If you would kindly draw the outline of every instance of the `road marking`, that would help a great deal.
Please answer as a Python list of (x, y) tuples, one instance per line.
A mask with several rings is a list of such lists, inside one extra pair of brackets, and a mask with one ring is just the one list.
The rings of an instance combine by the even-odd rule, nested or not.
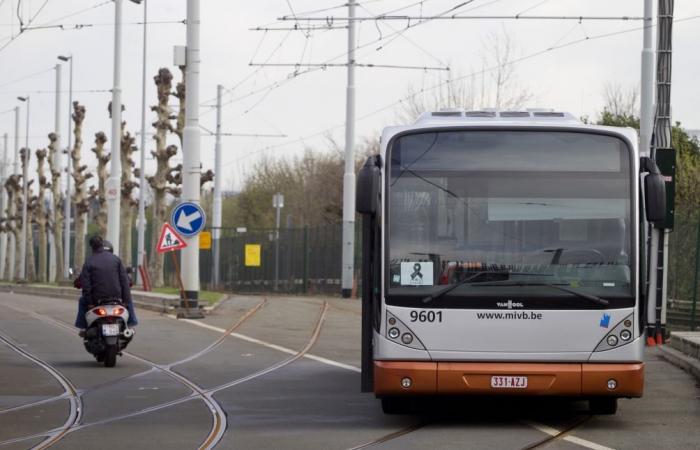
[[(249, 336), (238, 333), (231, 333), (230, 336), (242, 340), (292, 355), (296, 355), (298, 351), (254, 338)], [(306, 354), (302, 357), (327, 365), (355, 372), (360, 374), (361, 368), (312, 354)], [(190, 324), (221, 333), (226, 333), (225, 329), (204, 323), (189, 319), (177, 319), (176, 316), (168, 315), (171, 319), (179, 320)]]
[[(571, 435), (566, 435), (560, 439), (591, 449), (596, 450), (616, 450), (612, 448), (602, 445), (577, 437)], [(528, 425), (535, 429), (551, 436), (559, 435), (562, 432), (545, 424), (529, 421), (522, 421), (523, 423)]]

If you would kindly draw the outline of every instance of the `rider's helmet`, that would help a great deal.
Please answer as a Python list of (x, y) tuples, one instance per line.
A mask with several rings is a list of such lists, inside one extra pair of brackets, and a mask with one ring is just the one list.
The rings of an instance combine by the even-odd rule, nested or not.
[(112, 253), (113, 253), (113, 246), (111, 242), (106, 240), (104, 240), (102, 245), (104, 250), (109, 252)]

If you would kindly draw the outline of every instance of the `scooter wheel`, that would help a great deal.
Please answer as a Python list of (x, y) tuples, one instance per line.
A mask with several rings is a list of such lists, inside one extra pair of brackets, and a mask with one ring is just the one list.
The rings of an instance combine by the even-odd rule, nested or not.
[(104, 356), (104, 363), (105, 367), (115, 367), (118, 351), (117, 345), (109, 345), (106, 349)]
[(104, 360), (104, 353), (99, 353), (101, 354), (95, 355), (95, 357), (97, 362), (102, 363)]

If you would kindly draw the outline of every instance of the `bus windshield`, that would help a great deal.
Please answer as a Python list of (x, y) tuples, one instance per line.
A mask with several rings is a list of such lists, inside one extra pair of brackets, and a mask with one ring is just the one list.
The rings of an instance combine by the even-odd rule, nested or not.
[(470, 307), (469, 299), (518, 294), (556, 301), (561, 297), (577, 297), (561, 290), (549, 288), (554, 285), (606, 298), (632, 296), (633, 224), (631, 217), (632, 176), (630, 167), (631, 151), (625, 142), (613, 136), (580, 132), (499, 130), (485, 131), (433, 131), (399, 136), (388, 148), (386, 260), (387, 303), (416, 304), (416, 300), (445, 290), (446, 286), (460, 284), (440, 298), (443, 305)]

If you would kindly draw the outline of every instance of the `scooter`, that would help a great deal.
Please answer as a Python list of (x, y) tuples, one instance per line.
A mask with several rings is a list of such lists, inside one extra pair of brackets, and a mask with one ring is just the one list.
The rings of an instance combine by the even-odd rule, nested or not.
[(121, 299), (106, 299), (98, 302), (98, 305), (90, 309), (86, 314), (86, 319), (88, 326), (85, 332), (84, 343), (86, 350), (94, 356), (98, 362), (103, 362), (106, 367), (115, 367), (117, 357), (121, 352), (129, 344), (134, 335), (134, 330), (127, 326), (129, 315), (127, 307), (122, 303)]

